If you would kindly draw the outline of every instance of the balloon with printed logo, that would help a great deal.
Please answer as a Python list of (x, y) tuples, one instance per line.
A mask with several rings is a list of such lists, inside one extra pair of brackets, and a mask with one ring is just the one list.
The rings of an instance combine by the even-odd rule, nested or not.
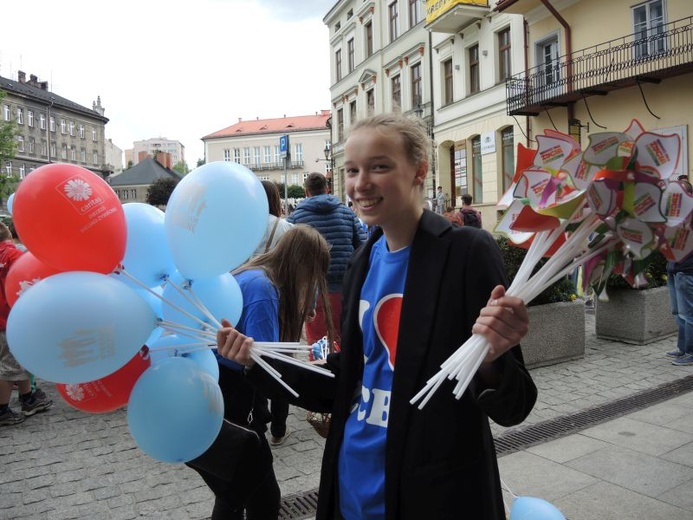
[(111, 272), (120, 262), (124, 255), (126, 242), (126, 225), (123, 210), (117, 195), (105, 181), (96, 174), (77, 165), (54, 163), (37, 168), (20, 183), (13, 205), (13, 220), (22, 243), (38, 258), (61, 271), (92, 271), (105, 274)]
[(23, 254), (13, 263), (8, 272), (4, 287), (6, 300), (10, 306), (13, 306), (17, 299), (39, 281), (60, 271), (39, 259), (31, 252), (28, 251)]
[(157, 324), (154, 314), (148, 304), (129, 287), (103, 274), (84, 271), (72, 271), (52, 275), (38, 282), (16, 301), (10, 312), (7, 323), (7, 341), (12, 352), (20, 365), (38, 377), (51, 382), (72, 384), (93, 381), (113, 373), (126, 364), (143, 345)]
[(129, 362), (115, 372), (103, 378), (83, 383), (69, 384), (57, 383), (56, 389), (65, 402), (76, 409), (90, 413), (107, 413), (122, 408), (127, 404), (131, 391), (139, 377), (151, 364), (147, 347), (145, 346), (138, 351)]
[(141, 450), (151, 457), (162, 462), (175, 463), (187, 462), (201, 455), (211, 446), (221, 430), (224, 406), (222, 394), (218, 384), (213, 377), (198, 367), (194, 361), (181, 357), (173, 357), (147, 369), (138, 380), (131, 393), (127, 409), (127, 420), (130, 432), (135, 442)]
[(164, 212), (153, 206), (142, 203), (125, 203), (123, 207), (127, 228), (127, 238), (125, 252), (122, 262), (123, 267), (129, 274), (149, 287), (163, 283), (165, 276), (170, 275), (175, 269), (166, 237), (164, 222), (165, 218)]
[(177, 185), (170, 196), (165, 215), (165, 223), (167, 238), (176, 267), (185, 278), (194, 280), (213, 277), (228, 272), (249, 258), (260, 242), (264, 234), (269, 213), (267, 198), (261, 183), (257, 176), (245, 166), (233, 162), (219, 161), (206, 164), (189, 173)]

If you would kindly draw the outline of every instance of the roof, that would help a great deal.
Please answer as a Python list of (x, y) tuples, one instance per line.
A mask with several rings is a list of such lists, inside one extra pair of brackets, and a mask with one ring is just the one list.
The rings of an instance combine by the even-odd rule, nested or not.
[(21, 97), (26, 97), (44, 102), (49, 105), (87, 114), (89, 117), (102, 120), (106, 123), (110, 120), (95, 110), (85, 107), (45, 89), (35, 86), (28, 82), (21, 82), (9, 79), (4, 77), (0, 77), (0, 89)]
[(171, 177), (176, 181), (182, 180), (182, 175), (175, 171), (164, 167), (153, 158), (149, 157), (139, 162), (139, 163), (117, 175), (109, 177), (108, 182), (112, 187), (125, 186), (150, 185), (159, 178)]
[(203, 140), (207, 139), (224, 138), (246, 135), (268, 133), (266, 134), (287, 133), (310, 130), (323, 130), (328, 128), (328, 120), (331, 114), (329, 110), (322, 110), (320, 114), (266, 119), (260, 119), (245, 121), (240, 121), (233, 125), (208, 135), (201, 138)]

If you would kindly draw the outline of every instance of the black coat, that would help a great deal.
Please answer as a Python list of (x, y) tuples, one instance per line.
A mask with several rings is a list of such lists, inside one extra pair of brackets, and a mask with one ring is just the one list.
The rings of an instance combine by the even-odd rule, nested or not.
[[(446, 381), (422, 410), (410, 404), (411, 399), (439, 369), (440, 365), (470, 337), (472, 326), (496, 285), (505, 283), (501, 254), (492, 235), (479, 229), (452, 226), (446, 219), (425, 210), (411, 248), (401, 315), (386, 442), (386, 520), (431, 518), (444, 519), (496, 520), (505, 519), (497, 463), (488, 418), (505, 427), (521, 423), (530, 412), (536, 399), (536, 388), (523, 364), (519, 345), (494, 362), (502, 373), (500, 388), (482, 394), (474, 380), (460, 401), (452, 393), (454, 382)], [(360, 290), (366, 275), (371, 246), (383, 234), (379, 230), (353, 257), (343, 288), (342, 352), (329, 358), (329, 365), (337, 377), (332, 379), (288, 366), (279, 367), (285, 379), (301, 396), (294, 403), (312, 410), (332, 412), (332, 421), (323, 459), (317, 516), (319, 520), (338, 518), (338, 456), (352, 397), (357, 390), (363, 368), (362, 336), (358, 321)], [(278, 387), (260, 370), (254, 369), (249, 373), (263, 388)]]

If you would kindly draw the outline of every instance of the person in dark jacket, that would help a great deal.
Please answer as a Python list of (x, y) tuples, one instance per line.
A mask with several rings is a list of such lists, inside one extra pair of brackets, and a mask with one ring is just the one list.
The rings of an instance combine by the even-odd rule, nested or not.
[[(316, 519), (457, 520), (506, 520), (500, 481), (489, 418), (503, 426), (517, 425), (529, 415), (538, 392), (523, 362), (519, 343), (528, 331), (527, 309), (520, 299), (505, 295), (506, 280), (501, 253), (491, 233), (470, 227), (459, 227), (421, 206), (422, 189), (428, 168), (427, 152), (431, 143), (421, 122), (398, 114), (384, 114), (356, 121), (345, 144), (346, 188), (365, 223), (380, 225), (364, 246), (355, 252), (344, 280), (342, 351), (329, 355), (325, 366), (335, 375), (333, 379), (280, 362), (274, 363), (284, 379), (300, 396), (291, 402), (308, 409), (332, 414), (322, 467)], [(489, 345), (488, 353), (459, 401), (452, 392), (456, 382), (446, 380), (421, 410), (409, 402), (472, 333), (482, 335)], [(228, 327), (217, 331), (218, 353), (247, 367), (254, 365), (249, 355), (253, 340)], [(259, 367), (247, 368), (246, 378), (263, 392), (288, 394)]]
[[(327, 276), (330, 304), (332, 311), (332, 320), (335, 325), (335, 340), (339, 343), (341, 334), (339, 319), (341, 312), (341, 302), (342, 284), (349, 260), (354, 252), (366, 239), (366, 234), (357, 215), (337, 198), (327, 192), (327, 182), (324, 175), (315, 172), (309, 174), (304, 184), (307, 198), (298, 205), (287, 221), (293, 224), (307, 224), (318, 230), (330, 245), (330, 263)], [(318, 300), (315, 318), (305, 325), (307, 340), (309, 344), (315, 343), (326, 335), (327, 329), (325, 318), (321, 311), (323, 305)]]

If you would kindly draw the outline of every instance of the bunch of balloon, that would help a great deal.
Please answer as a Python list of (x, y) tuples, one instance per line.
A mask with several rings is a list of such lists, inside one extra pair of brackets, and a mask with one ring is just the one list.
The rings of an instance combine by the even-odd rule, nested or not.
[(20, 364), (39, 378), (56, 383), (75, 384), (96, 381), (118, 371), (134, 358), (156, 326), (155, 314), (135, 291), (107, 276), (120, 263), (125, 250), (126, 228), (123, 210), (118, 197), (104, 180), (87, 169), (74, 165), (55, 163), (38, 168), (24, 179), (12, 198), (12, 216), (19, 238), (29, 250), (9, 268), (4, 294), (11, 308), (7, 323), (7, 338), (11, 349)]
[(510, 520), (566, 520), (564, 515), (557, 508), (547, 501), (539, 498), (524, 496), (520, 496), (514, 498), (511, 508), (510, 515)]

